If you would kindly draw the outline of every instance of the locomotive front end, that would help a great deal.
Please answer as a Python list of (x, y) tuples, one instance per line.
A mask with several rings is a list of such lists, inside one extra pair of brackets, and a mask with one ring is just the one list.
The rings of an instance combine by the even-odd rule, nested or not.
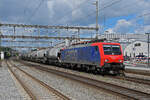
[(101, 60), (101, 66), (103, 66), (103, 69), (107, 72), (114, 74), (118, 74), (122, 72), (125, 68), (124, 63), (123, 65), (124, 60), (121, 46), (119, 43), (106, 43), (102, 44), (102, 52), (103, 50), (102, 55), (103, 55), (102, 58), (104, 60)]

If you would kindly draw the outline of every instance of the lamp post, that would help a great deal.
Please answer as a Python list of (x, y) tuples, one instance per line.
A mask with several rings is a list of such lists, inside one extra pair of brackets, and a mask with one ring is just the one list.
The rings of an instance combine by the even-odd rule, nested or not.
[(149, 66), (149, 37), (150, 33), (146, 33), (147, 36), (148, 34), (148, 40), (147, 38), (148, 46), (148, 68)]

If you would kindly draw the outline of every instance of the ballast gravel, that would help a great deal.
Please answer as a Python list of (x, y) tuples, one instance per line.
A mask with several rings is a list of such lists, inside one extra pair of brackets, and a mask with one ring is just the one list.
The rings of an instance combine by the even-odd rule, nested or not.
[(61, 98), (58, 98), (58, 97), (54, 95), (55, 94), (49, 91), (44, 87), (42, 86), (37, 82), (33, 80), (31, 79), (33, 78), (28, 77), (28, 76), (17, 69), (13, 67), (12, 68), (15, 72), (17, 75), (18, 77), (19, 75), (19, 78), (26, 86), (34, 95), (34, 97), (35, 95), (37, 99), (35, 100), (61, 100)]
[(93, 88), (88, 85), (83, 84), (66, 78), (59, 76), (49, 73), (42, 71), (32, 68), (24, 66), (21, 64), (15, 62), (15, 64), (19, 66), (20, 68), (29, 73), (40, 80), (47, 84), (51, 86), (62, 93), (63, 94), (67, 96), (72, 100), (122, 100), (124, 99), (117, 96), (113, 95), (107, 93), (102, 90), (101, 90), (94, 88)]
[(148, 80), (150, 81), (150, 76), (142, 75), (134, 74), (130, 73), (126, 73), (126, 76), (135, 77)]
[[(50, 68), (66, 72), (78, 75), (84, 76), (89, 78), (98, 80), (106, 82), (115, 84), (121, 86), (125, 87), (139, 91), (145, 92), (146, 93), (150, 93), (150, 86), (148, 85), (141, 84), (133, 82), (128, 82), (130, 81), (116, 79), (105, 76), (98, 75), (88, 74), (90, 73), (81, 72), (73, 70), (62, 68), (49, 65), (38, 64), (33, 62), (29, 62), (31, 63), (43, 66), (44, 67)], [(140, 78), (145, 78), (141, 76)], [(135, 78), (137, 76), (136, 74)], [(139, 74), (138, 76), (140, 76)], [(145, 77), (146, 79), (146, 76)]]
[(0, 63), (2, 64), (0, 68), (0, 100), (28, 100), (20, 94), (17, 87), (16, 88), (16, 83), (15, 85), (14, 81), (11, 76), (5, 63), (4, 62)]

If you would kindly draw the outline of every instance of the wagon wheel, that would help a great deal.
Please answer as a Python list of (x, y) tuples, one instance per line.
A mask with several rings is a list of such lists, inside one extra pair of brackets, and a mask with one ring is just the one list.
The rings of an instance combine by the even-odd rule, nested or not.
[(124, 71), (120, 71), (119, 74), (120, 76), (125, 77), (125, 75)]

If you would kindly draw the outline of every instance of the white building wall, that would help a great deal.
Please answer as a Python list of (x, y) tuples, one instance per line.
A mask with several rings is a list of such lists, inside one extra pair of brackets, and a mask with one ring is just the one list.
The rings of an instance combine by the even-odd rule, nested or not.
[[(128, 45), (124, 50), (124, 56), (127, 56), (125, 55), (129, 56), (134, 57), (134, 54), (136, 56), (140, 54), (142, 54), (148, 56), (148, 44), (145, 42), (139, 41), (135, 41), (137, 42), (134, 42)], [(136, 46), (134, 45), (138, 43), (142, 44), (140, 45), (142, 46)]]

